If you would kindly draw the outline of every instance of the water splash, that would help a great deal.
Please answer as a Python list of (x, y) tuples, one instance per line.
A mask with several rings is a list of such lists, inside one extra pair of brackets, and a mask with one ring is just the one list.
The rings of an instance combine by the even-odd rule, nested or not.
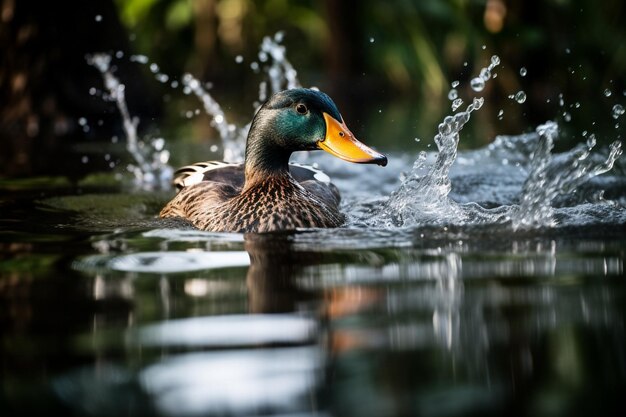
[[(429, 154), (421, 153), (399, 186), (387, 197), (373, 201), (353, 203), (347, 210), (353, 214), (348, 226), (384, 228), (402, 228), (426, 225), (470, 225), (493, 224), (519, 229), (556, 226), (557, 222), (553, 203), (558, 197), (574, 193), (575, 189), (586, 181), (611, 169), (622, 152), (620, 142), (613, 142), (606, 157), (590, 153), (595, 146), (595, 137), (591, 134), (586, 144), (556, 156), (551, 153), (558, 135), (558, 125), (552, 121), (539, 126), (534, 134), (498, 138), (485, 149), (474, 154), (473, 164), (480, 164), (481, 158), (501, 166), (515, 166), (526, 174), (525, 181), (520, 179), (516, 198), (491, 208), (480, 207), (478, 198), (462, 204), (450, 197), (452, 186), (450, 171), (457, 158), (459, 134), (469, 121), (473, 112), (480, 109), (484, 102), (482, 98), (474, 98), (466, 109), (444, 119), (434, 140), (438, 150), (429, 166)], [(128, 149), (139, 165), (132, 171), (137, 179), (146, 184), (163, 175), (168, 155), (164, 148), (162, 139), (147, 145), (137, 140), (137, 118), (131, 118), (124, 100), (124, 86), (110, 73), (110, 55), (94, 55), (89, 62), (101, 71), (111, 99), (116, 102), (121, 113), (128, 139)], [(271, 93), (300, 86), (296, 71), (286, 58), (285, 46), (281, 45), (284, 36), (280, 32), (273, 37), (263, 38), (258, 55), (258, 62), (253, 62), (251, 68), (257, 72), (263, 71), (264, 79), (260, 82), (258, 100), (253, 105), (256, 109)], [(250, 125), (239, 127), (227, 121), (226, 115), (217, 101), (208, 92), (201, 82), (190, 74), (185, 74), (182, 79), (183, 91), (198, 96), (222, 141), (225, 161), (238, 161), (243, 159), (246, 138)], [(489, 81), (497, 75), (494, 70), (501, 60), (494, 55), (489, 63), (469, 84), (474, 91), (481, 91)], [(454, 81), (448, 97), (452, 101), (453, 113), (463, 103), (458, 96), (459, 81)], [(520, 104), (526, 101), (526, 93), (520, 91), (510, 97)], [(620, 104), (613, 108), (612, 116), (617, 119), (625, 112)], [(149, 68), (163, 83), (165, 79), (156, 65)], [(133, 56), (130, 60), (147, 65), (149, 60), (142, 56)], [(563, 96), (559, 94), (559, 106), (564, 107)], [(502, 109), (497, 116), (503, 118)], [(483, 174), (483, 180), (490, 180)], [(504, 175), (512, 175), (508, 170)]]
[(478, 92), (482, 91), (485, 87), (487, 82), (492, 78), (492, 72), (500, 63), (500, 59), (497, 55), (493, 55), (491, 59), (490, 64), (486, 67), (481, 69), (479, 75), (470, 81), (470, 86), (474, 91)]
[[(157, 185), (169, 184), (173, 170), (167, 164), (169, 153), (164, 147), (165, 141), (161, 137), (148, 142), (139, 140), (137, 134), (138, 118), (130, 116), (124, 95), (125, 87), (111, 72), (111, 54), (95, 54), (88, 57), (88, 63), (98, 69), (102, 75), (110, 99), (116, 103), (122, 117), (124, 130), (127, 138), (127, 150), (137, 164), (128, 167), (133, 174), (137, 183), (143, 187), (152, 188)], [(282, 90), (300, 87), (296, 71), (286, 56), (286, 49), (281, 43), (284, 38), (283, 32), (278, 32), (272, 37), (264, 37), (259, 49), (258, 58), (261, 63), (253, 62), (252, 68), (262, 72), (265, 76), (259, 85), (258, 99), (253, 106), (255, 110), (272, 94)], [(250, 124), (240, 127), (228, 122), (227, 117), (217, 100), (210, 94), (200, 81), (191, 74), (185, 73), (181, 79), (184, 94), (194, 94), (201, 102), (205, 113), (211, 117), (211, 125), (217, 130), (223, 150), (223, 161), (240, 162), (244, 159), (245, 144)], [(179, 87), (178, 81), (163, 73), (158, 65), (144, 55), (130, 55), (130, 61), (147, 66), (158, 82), (165, 83), (170, 82), (170, 87), (174, 89)], [(198, 114), (200, 110), (189, 112), (188, 117)], [(238, 56), (236, 62), (243, 63), (243, 57)]]
[(125, 94), (125, 86), (113, 74), (111, 67), (111, 55), (102, 53), (92, 55), (87, 57), (87, 62), (98, 70), (102, 75), (105, 87), (108, 92), (108, 99), (115, 102), (122, 118), (124, 131), (126, 135), (126, 146), (129, 153), (134, 159), (136, 164), (128, 167), (129, 171), (134, 175), (135, 183), (140, 187), (149, 189), (168, 186), (172, 176), (173, 170), (167, 163), (169, 159), (169, 152), (164, 148), (165, 142), (163, 138), (157, 138), (147, 142), (138, 140), (137, 129), (140, 119), (131, 116), (126, 103)]
[[(265, 71), (269, 79), (271, 89), (271, 93), (275, 93), (287, 89), (299, 88), (301, 85), (297, 77), (297, 72), (289, 61), (286, 56), (286, 47), (280, 43), (284, 40), (284, 32), (278, 32), (272, 37), (267, 36), (263, 38), (258, 56), (260, 61), (264, 63), (269, 61), (269, 65)], [(263, 102), (268, 98), (260, 94), (259, 101)]]
[(586, 144), (575, 148), (563, 154), (559, 160), (555, 161), (551, 152), (558, 135), (558, 125), (554, 122), (548, 122), (535, 129), (539, 137), (536, 148), (530, 158), (531, 163), (529, 175), (524, 183), (520, 199), (520, 204), (512, 209), (511, 218), (513, 229), (544, 227), (552, 227), (556, 225), (552, 203), (557, 196), (570, 194), (579, 186), (593, 177), (600, 175), (612, 169), (616, 161), (622, 154), (621, 143), (617, 140), (610, 145), (608, 157), (601, 161), (597, 161), (589, 157), (596, 144), (595, 136), (590, 137)]
[(241, 138), (246, 138), (248, 128), (237, 128), (237, 126), (228, 122), (224, 112), (219, 104), (194, 76), (188, 73), (183, 76), (182, 81), (183, 85), (200, 100), (203, 105), (205, 113), (211, 117), (211, 124), (217, 131), (220, 137), (223, 148), (223, 160), (230, 162), (237, 162), (243, 159), (245, 148), (245, 142)]
[(410, 225), (457, 222), (463, 222), (466, 217), (458, 204), (448, 198), (451, 187), (449, 171), (456, 158), (460, 132), (465, 124), (469, 121), (472, 112), (481, 108), (484, 102), (483, 98), (475, 98), (466, 110), (445, 118), (438, 128), (439, 133), (434, 138), (438, 151), (436, 161), (424, 176), (426, 156), (422, 154), (416, 161), (411, 172), (383, 205), (379, 212), (375, 212), (371, 219), (377, 227), (401, 227)]
[[(287, 89), (291, 89), (301, 87), (297, 77), (297, 72), (287, 58), (285, 46), (281, 44), (284, 38), (283, 32), (278, 32), (272, 37), (267, 36), (263, 38), (257, 57), (263, 66), (254, 61), (251, 66), (252, 70), (262, 71), (266, 78), (259, 83), (258, 99), (253, 106), (255, 110), (268, 99), (269, 95)], [(193, 75), (185, 74), (182, 81), (184, 86), (202, 102), (205, 113), (212, 118), (212, 126), (217, 130), (223, 149), (223, 160), (230, 162), (239, 162), (244, 160), (245, 144), (250, 124), (240, 127), (228, 122), (225, 114), (220, 105)], [(236, 62), (242, 62), (244, 57), (237, 57)]]
[[(482, 107), (483, 98), (475, 98), (465, 111), (446, 117), (440, 125), (435, 140), (438, 150), (434, 163), (427, 167), (427, 153), (420, 153), (411, 171), (387, 199), (355, 205), (348, 210), (359, 215), (352, 219), (353, 224), (363, 224), (373, 227), (384, 228), (411, 227), (429, 225), (503, 225), (514, 230), (557, 226), (554, 204), (558, 197), (575, 194), (575, 189), (592, 178), (611, 170), (622, 152), (621, 143), (617, 140), (610, 145), (608, 155), (604, 156), (591, 152), (596, 144), (595, 136), (591, 135), (585, 144), (556, 156), (551, 153), (559, 133), (558, 126), (554, 121), (538, 126), (535, 133), (516, 137), (499, 137), (485, 149), (474, 153), (469, 162), (480, 166), (484, 163), (501, 166), (514, 165), (520, 173), (526, 172), (526, 176), (518, 192), (517, 204), (501, 204), (493, 208), (485, 208), (474, 202), (462, 204), (450, 198), (451, 185), (450, 170), (456, 159), (460, 132), (469, 121), (472, 113)], [(478, 78), (483, 83), (488, 81), (492, 70), (500, 61), (495, 55), (489, 67), (482, 69)], [(520, 91), (512, 97), (520, 104), (526, 100), (526, 94)], [(508, 168), (507, 175), (511, 175), (512, 168)], [(500, 109), (499, 118), (504, 113)], [(483, 175), (483, 180), (490, 179)]]

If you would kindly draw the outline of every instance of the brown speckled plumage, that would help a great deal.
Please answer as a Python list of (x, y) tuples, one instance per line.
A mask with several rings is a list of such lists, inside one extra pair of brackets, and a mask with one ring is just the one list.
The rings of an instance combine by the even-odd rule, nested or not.
[(188, 219), (196, 228), (211, 231), (248, 232), (267, 232), (267, 231), (317, 227), (324, 228), (341, 226), (345, 218), (339, 211), (337, 205), (321, 196), (317, 196), (308, 190), (307, 184), (300, 185), (289, 174), (269, 177), (241, 190), (224, 183), (205, 181), (182, 189), (173, 200), (168, 203), (161, 212), (161, 217), (182, 217)]

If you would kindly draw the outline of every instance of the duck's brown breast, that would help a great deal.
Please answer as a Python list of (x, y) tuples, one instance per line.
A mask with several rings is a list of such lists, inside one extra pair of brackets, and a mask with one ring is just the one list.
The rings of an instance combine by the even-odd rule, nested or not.
[(311, 193), (290, 178), (269, 178), (249, 187), (245, 187), (240, 194), (212, 209), (213, 213), (204, 213), (191, 220), (195, 226), (203, 230), (235, 232), (262, 232), (300, 228), (316, 228), (339, 227), (344, 221), (344, 217), (336, 206), (332, 207), (328, 204)]

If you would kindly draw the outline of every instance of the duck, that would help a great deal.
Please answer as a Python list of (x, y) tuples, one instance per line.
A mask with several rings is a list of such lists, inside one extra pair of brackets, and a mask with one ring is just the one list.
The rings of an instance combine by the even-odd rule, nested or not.
[(333, 228), (342, 226), (347, 218), (339, 209), (341, 198), (338, 189), (322, 171), (312, 167), (288, 162), (293, 152), (322, 150), (351, 163), (387, 165), (387, 157), (357, 140), (346, 125), (336, 105), (328, 95), (316, 89), (296, 88), (275, 93), (259, 108), (253, 118), (247, 138), (243, 164), (217, 161), (202, 162), (181, 168), (175, 173), (173, 182), (179, 192), (162, 208), (160, 218), (182, 218), (198, 229), (213, 232), (259, 233), (306, 228)]

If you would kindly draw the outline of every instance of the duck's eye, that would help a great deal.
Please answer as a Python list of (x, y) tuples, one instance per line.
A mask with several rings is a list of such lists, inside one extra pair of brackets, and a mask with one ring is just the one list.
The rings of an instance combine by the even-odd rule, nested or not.
[(301, 103), (299, 104), (297, 104), (296, 109), (297, 112), (301, 114), (306, 114), (308, 111), (307, 106)]

